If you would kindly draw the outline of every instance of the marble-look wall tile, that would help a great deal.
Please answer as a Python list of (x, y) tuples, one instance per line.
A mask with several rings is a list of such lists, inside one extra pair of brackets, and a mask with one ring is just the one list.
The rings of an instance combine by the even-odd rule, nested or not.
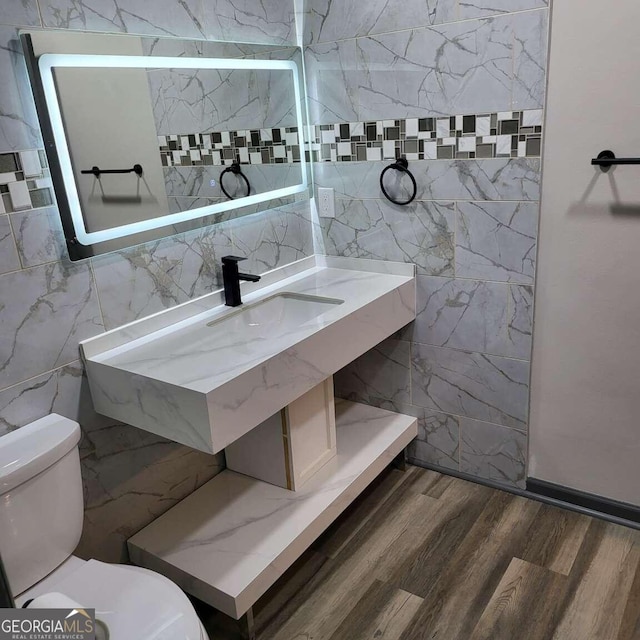
[(527, 286), (509, 285), (509, 291), (510, 295), (509, 302), (509, 308), (508, 333), (509, 351), (508, 355), (526, 359), (530, 359), (531, 355), (533, 323), (534, 291), (532, 287)]
[(462, 418), (427, 409), (421, 409), (418, 413), (418, 437), (407, 447), (407, 457), (414, 462), (430, 464), (449, 469), (459, 470), (459, 446), (460, 422)]
[(526, 476), (526, 465), (527, 437), (525, 433), (505, 427), (460, 417), (460, 471), (504, 484), (524, 488)]
[(178, 304), (203, 294), (219, 285), (218, 264), (222, 255), (232, 253), (232, 240), (228, 224), (224, 223), (120, 251), (95, 257), (92, 261), (106, 329), (110, 329)]
[(416, 263), (419, 273), (437, 275), (453, 275), (454, 212), (455, 203), (415, 201), (407, 206), (398, 206), (383, 200), (341, 200), (336, 200), (336, 218), (321, 218), (325, 251), (332, 255)]
[(86, 511), (83, 535), (76, 553), (82, 557), (118, 563), (126, 558), (126, 539), (224, 468), (224, 454), (212, 456), (195, 451), (133, 427), (121, 424), (95, 413), (81, 362), (75, 361), (57, 370), (41, 375), (0, 392), (0, 435), (54, 412), (79, 422), (83, 431), (80, 449)]
[(293, 0), (241, 0), (208, 0), (203, 3), (206, 26), (206, 37), (213, 40), (225, 40), (271, 44), (296, 44), (296, 30)]
[(456, 276), (528, 284), (533, 283), (535, 271), (536, 245), (539, 204), (534, 202), (459, 202), (456, 226)]
[(305, 201), (267, 212), (237, 219), (230, 223), (233, 229), (234, 250), (236, 254), (247, 258), (242, 268), (248, 272), (259, 274), (313, 254), (313, 242), (308, 202)]
[(404, 330), (402, 337), (425, 344), (506, 356), (515, 356), (511, 351), (512, 343), (508, 340), (509, 300), (509, 285), (471, 280), (419, 276), (417, 280), (417, 316), (415, 321)]
[(183, 266), (182, 255), (186, 254), (190, 256), (189, 248), (161, 240), (151, 244), (147, 244), (93, 258), (92, 262), (101, 303), (104, 313), (105, 329), (109, 330), (126, 323), (186, 301), (188, 297), (180, 284)]
[[(225, 225), (195, 230), (164, 241), (156, 241), (81, 264), (67, 264), (59, 219), (54, 208), (0, 215), (0, 274), (7, 267), (26, 268), (0, 276), (0, 435), (55, 411), (78, 421), (82, 426), (81, 457), (86, 505), (85, 526), (77, 554), (115, 562), (126, 559), (126, 539), (216, 474), (224, 465), (224, 455), (209, 456), (95, 414), (78, 354), (78, 341), (104, 330), (92, 270), (100, 282), (109, 328), (207, 292), (219, 283), (218, 265), (221, 254), (234, 252), (231, 228)], [(120, 32), (202, 38), (217, 20), (219, 36), (282, 44), (294, 35), (294, 22), (287, 19), (289, 2), (275, 0), (243, 5), (243, 1), (205, 3), (199, 0), (42, 0), (41, 5), (45, 26), (76, 30)], [(0, 32), (0, 152), (43, 147), (16, 27), (40, 24), (36, 0), (2, 0), (0, 22)], [(267, 243), (256, 242), (255, 251), (267, 253)], [(288, 244), (282, 251), (282, 260), (295, 253)], [(218, 45), (202, 42), (202, 54)], [(255, 52), (246, 47), (239, 54), (250, 55)], [(205, 5), (209, 20), (206, 28), (203, 13)], [(17, 246), (6, 233), (13, 231)], [(280, 100), (270, 84), (275, 103)], [(272, 231), (264, 234), (275, 243)], [(269, 245), (272, 256), (278, 250)], [(292, 240), (291, 245), (305, 245)]]
[(190, 38), (204, 38), (205, 34), (201, 0), (155, 0), (149, 3), (142, 0), (39, 0), (40, 8), (44, 26), (53, 28), (102, 32), (178, 36)]
[(95, 445), (94, 451), (81, 459), (85, 501), (85, 518), (83, 535), (76, 553), (82, 557), (95, 557), (104, 561), (117, 562), (126, 561), (126, 539), (141, 529), (218, 473), (224, 468), (224, 454), (211, 455), (197, 451), (127, 425), (107, 424), (89, 434)]
[(459, 19), (467, 19), (483, 17), (532, 9), (544, 8), (548, 7), (548, 0), (458, 0), (459, 12)]
[(290, 71), (282, 70), (171, 70), (161, 69), (147, 72), (156, 127), (158, 135), (188, 134), (209, 132), (296, 126), (295, 103)]
[(365, 3), (356, 3), (351, 0), (309, 0), (305, 28), (305, 42), (327, 42), (424, 26), (456, 20), (456, 0), (423, 0), (406, 2), (402, 0), (371, 0)]
[[(492, 200), (537, 201), (540, 196), (540, 158), (497, 158), (480, 160), (439, 160), (410, 162), (410, 168), (418, 184), (417, 200)], [(334, 188), (337, 198), (382, 198), (379, 181), (381, 171), (388, 165), (388, 162), (315, 163), (314, 167), (315, 186)], [(398, 196), (406, 195), (408, 186), (401, 183), (399, 189), (393, 192)]]
[(0, 15), (0, 23), (7, 25), (24, 26), (41, 26), (40, 17), (38, 7), (37, 0), (3, 0)]
[(63, 367), (32, 378), (26, 381), (10, 387), (0, 392), (0, 435), (16, 429), (51, 413), (57, 413), (71, 419), (77, 420), (86, 418), (86, 409), (91, 408), (90, 404), (82, 401), (83, 370), (80, 361), (75, 361)]
[(144, 55), (159, 56), (182, 57), (236, 58), (243, 58), (258, 55), (265, 55), (265, 52), (278, 52), (282, 50), (283, 44), (254, 44), (243, 42), (229, 42), (209, 40), (189, 40), (160, 37), (142, 37), (141, 41)]
[[(175, 166), (164, 169), (166, 191), (167, 195), (174, 197), (183, 197), (183, 196), (227, 199), (222, 192), (220, 186), (220, 176), (225, 167), (217, 166)], [(258, 194), (300, 184), (303, 178), (300, 163), (290, 164), (258, 165), (243, 165), (242, 170), (251, 185), (251, 194)], [(227, 191), (233, 196), (241, 196), (246, 195), (246, 183), (229, 172), (224, 175), (224, 184)], [(265, 206), (262, 202), (261, 209)], [(215, 184), (211, 185), (212, 179)]]
[(8, 215), (0, 215), (0, 274), (6, 273), (20, 269), (21, 267), (15, 242)]
[(307, 79), (307, 89), (309, 108), (309, 116), (313, 124), (328, 124), (336, 122), (348, 122), (358, 120), (357, 89), (358, 72), (356, 70), (356, 40), (313, 45), (305, 48), (305, 60)]
[[(224, 167), (202, 166), (173, 166), (164, 168), (165, 186), (167, 195), (173, 197), (185, 197), (220, 198), (224, 197), (220, 188), (218, 177)], [(215, 180), (215, 185), (211, 185), (211, 179)]]
[[(217, 213), (174, 224), (173, 228), (177, 234), (197, 230), (204, 226), (215, 225), (233, 220), (245, 216), (252, 215), (287, 206), (297, 202), (294, 196), (287, 196), (283, 198), (277, 198), (233, 209), (224, 210)], [(226, 202), (227, 198), (172, 197), (169, 200), (169, 209), (170, 213), (199, 209), (203, 207)]]
[(56, 207), (45, 208), (15, 213), (10, 216), (10, 220), (16, 240), (20, 259), (24, 268), (31, 267), (50, 262), (62, 260), (66, 254), (66, 250), (63, 232), (58, 211)]
[(0, 26), (0, 86), (2, 90), (0, 94), (0, 153), (15, 150), (39, 148), (42, 144), (39, 126), (23, 56), (21, 45), (18, 38), (18, 30), (14, 27)]
[[(448, 469), (459, 470), (459, 424), (461, 417), (449, 415), (394, 399), (383, 398), (365, 394), (361, 397), (367, 404), (398, 413), (418, 418), (418, 434), (416, 439), (411, 442), (407, 448), (407, 457), (412, 463), (434, 465)], [(357, 395), (353, 396), (358, 399)]]
[(528, 403), (529, 363), (525, 361), (424, 345), (412, 344), (412, 400), (414, 404), (444, 412), (492, 422), (525, 430), (527, 422)]
[(51, 413), (56, 413), (80, 423), (82, 431), (82, 438), (79, 446), (81, 459), (96, 449), (88, 436), (90, 430), (106, 424), (113, 424), (112, 420), (95, 412), (88, 388), (88, 384), (81, 361), (75, 361), (63, 367), (46, 373), (10, 387), (0, 392), (0, 435), (21, 427)]
[[(451, 22), (428, 27), (430, 9), (421, 2), (400, 3), (395, 0), (370, 4), (366, 8), (343, 1), (318, 0), (312, 3), (307, 23), (312, 45), (308, 50), (308, 76), (310, 88), (315, 88), (312, 116), (314, 124), (342, 121), (448, 116), (459, 113), (478, 113), (519, 109), (538, 109), (544, 106), (548, 9), (505, 14), (499, 7), (466, 7), (470, 15), (457, 22), (453, 0), (440, 0), (433, 8)], [(522, 0), (517, 7), (527, 4), (540, 4), (535, 0)], [(403, 16), (400, 21), (394, 13), (396, 3)], [(385, 20), (371, 24), (374, 13)], [(423, 18), (412, 18), (412, 11), (419, 13)], [(355, 65), (352, 59), (355, 45)]]
[(411, 364), (409, 343), (392, 339), (387, 339), (334, 375), (335, 392), (337, 396), (353, 401), (379, 405), (381, 401), (395, 403), (409, 403), (411, 394), (410, 371)]
[(88, 264), (49, 263), (43, 266), (7, 274), (0, 277), (0, 323), (2, 330), (0, 337), (0, 388), (4, 388), (76, 360), (79, 356), (78, 342), (104, 330), (93, 279)]
[(547, 10), (520, 13), (513, 17), (514, 31), (514, 75), (512, 109), (525, 109), (545, 108), (546, 83), (547, 53), (548, 48), (549, 14)]
[(511, 18), (503, 17), (443, 25), (436, 27), (391, 33), (357, 40), (358, 63), (360, 68), (359, 110), (360, 120), (405, 117), (422, 117), (503, 110), (511, 104), (513, 76), (513, 31)]

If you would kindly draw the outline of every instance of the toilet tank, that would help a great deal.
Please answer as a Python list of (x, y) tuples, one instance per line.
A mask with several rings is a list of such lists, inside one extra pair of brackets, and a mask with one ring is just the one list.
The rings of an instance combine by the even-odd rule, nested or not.
[(78, 445), (80, 437), (80, 429), (77, 423), (56, 414), (52, 414), (0, 437), (0, 552), (13, 594), (17, 595), (32, 586), (55, 569), (71, 555), (79, 542), (83, 523), (83, 498)]

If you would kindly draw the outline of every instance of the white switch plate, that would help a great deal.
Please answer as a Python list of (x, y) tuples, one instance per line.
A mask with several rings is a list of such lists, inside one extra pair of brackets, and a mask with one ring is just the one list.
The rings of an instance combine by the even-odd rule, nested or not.
[(318, 188), (318, 202), (319, 200), (318, 208), (319, 216), (326, 218), (335, 218), (335, 205), (334, 188)]

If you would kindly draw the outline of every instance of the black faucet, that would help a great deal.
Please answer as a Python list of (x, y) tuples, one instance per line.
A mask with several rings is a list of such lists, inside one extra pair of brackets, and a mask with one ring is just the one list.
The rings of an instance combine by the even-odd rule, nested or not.
[(253, 282), (259, 282), (260, 276), (238, 272), (238, 262), (246, 259), (246, 258), (230, 255), (222, 257), (222, 269), (224, 286), (225, 300), (225, 305), (232, 307), (240, 306), (242, 303), (240, 285), (241, 280)]

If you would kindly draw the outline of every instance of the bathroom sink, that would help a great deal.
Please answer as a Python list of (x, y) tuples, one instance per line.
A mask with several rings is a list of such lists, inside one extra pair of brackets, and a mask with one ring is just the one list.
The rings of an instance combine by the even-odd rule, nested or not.
[(345, 300), (320, 296), (301, 294), (293, 292), (281, 292), (249, 305), (245, 305), (227, 314), (208, 323), (207, 326), (220, 331), (225, 335), (227, 339), (234, 340), (231, 334), (238, 333), (249, 339), (261, 338), (268, 339), (287, 333), (307, 322), (323, 314), (337, 305), (343, 304)]
[(243, 284), (243, 306), (225, 307), (221, 290), (134, 322), (80, 343), (94, 405), (99, 413), (211, 454), (218, 452), (281, 410), (415, 318), (415, 278), (413, 265), (315, 255), (262, 275), (260, 282)]

